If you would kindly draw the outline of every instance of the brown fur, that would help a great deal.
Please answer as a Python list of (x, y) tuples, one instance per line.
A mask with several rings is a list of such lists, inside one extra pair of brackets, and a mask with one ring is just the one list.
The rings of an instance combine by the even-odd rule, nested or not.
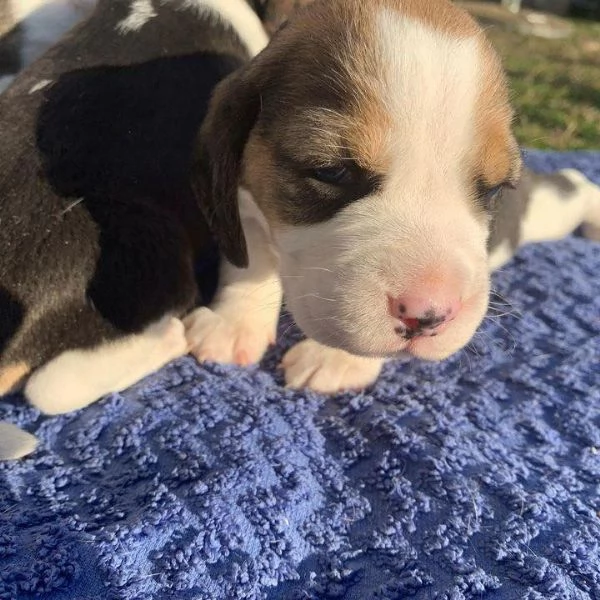
[(521, 169), (521, 160), (518, 146), (511, 129), (513, 118), (513, 113), (509, 100), (507, 80), (499, 60), (491, 45), (486, 39), (482, 38), (481, 42), (484, 68), (483, 78), (484, 84), (477, 107), (477, 121), (476, 126), (478, 138), (475, 148), (476, 176), (481, 177), (485, 183), (491, 186), (507, 181), (514, 184), (518, 181)]
[(16, 363), (0, 370), (0, 396), (16, 391), (22, 386), (25, 378), (31, 370), (30, 366), (24, 363)]
[(255, 0), (257, 10), (269, 35), (274, 34), (289, 18), (295, 10), (311, 4), (314, 0)]

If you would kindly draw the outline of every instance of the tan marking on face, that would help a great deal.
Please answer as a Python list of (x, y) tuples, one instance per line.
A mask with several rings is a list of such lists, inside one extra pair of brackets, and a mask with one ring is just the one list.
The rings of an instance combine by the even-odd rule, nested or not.
[(483, 86), (477, 106), (476, 122), (477, 139), (474, 147), (477, 173), (488, 185), (495, 185), (508, 180), (514, 183), (518, 180), (521, 168), (521, 160), (518, 147), (512, 132), (513, 112), (510, 103), (507, 80), (499, 58), (492, 46), (486, 39), (482, 37), (481, 44), (484, 72), (482, 76)]
[(0, 395), (7, 394), (18, 390), (22, 385), (26, 376), (31, 370), (30, 366), (25, 363), (15, 363), (0, 370)]
[(276, 196), (277, 184), (277, 171), (271, 145), (263, 138), (254, 133), (251, 134), (245, 149), (242, 183), (251, 193), (254, 199), (270, 224), (274, 224), (280, 221), (280, 207)]
[[(508, 180), (517, 180), (520, 172), (520, 155), (511, 130), (513, 113), (509, 100), (507, 81), (498, 55), (475, 20), (464, 10), (445, 0), (375, 0), (369, 7), (371, 15), (375, 6), (392, 9), (433, 29), (458, 39), (471, 37), (476, 39), (481, 53), (483, 73), (480, 79), (483, 83), (476, 111), (476, 123), (477, 139), (474, 148), (474, 158), (476, 174), (492, 185)], [(354, 141), (370, 165), (386, 165), (380, 152), (387, 146), (385, 132), (389, 130), (390, 117), (377, 94), (376, 87), (371, 85), (370, 76), (375, 70), (366, 57), (366, 46), (355, 57), (357, 68), (353, 71), (354, 87), (360, 90), (359, 101), (353, 107), (353, 117), (356, 123)], [(363, 39), (369, 39), (372, 20), (363, 15), (359, 21), (364, 24)]]

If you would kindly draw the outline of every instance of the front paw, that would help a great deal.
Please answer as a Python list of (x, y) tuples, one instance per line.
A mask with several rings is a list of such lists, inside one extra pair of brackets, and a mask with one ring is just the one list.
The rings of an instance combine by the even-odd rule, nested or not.
[(189, 351), (199, 362), (208, 361), (246, 366), (260, 361), (270, 344), (274, 343), (276, 323), (267, 323), (259, 318), (254, 320), (250, 314), (240, 318), (239, 313), (243, 313), (243, 306), (238, 310), (238, 316), (226, 312), (222, 313), (203, 306), (195, 310), (184, 319)]
[(281, 365), (284, 369), (287, 387), (297, 389), (307, 387), (315, 391), (326, 394), (331, 394), (346, 391), (363, 389), (375, 382), (381, 370), (383, 363), (383, 359), (361, 357), (353, 355), (341, 350), (324, 346), (311, 339), (307, 339), (291, 348), (284, 356)]

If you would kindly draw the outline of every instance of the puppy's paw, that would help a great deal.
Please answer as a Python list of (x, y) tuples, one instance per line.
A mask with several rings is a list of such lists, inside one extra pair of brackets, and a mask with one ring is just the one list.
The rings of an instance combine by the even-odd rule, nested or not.
[(254, 319), (250, 315), (234, 317), (231, 313), (221, 313), (210, 309), (205, 306), (194, 311), (184, 319), (189, 351), (199, 362), (208, 361), (241, 365), (246, 366), (258, 362), (262, 357), (270, 344), (274, 343), (276, 323), (268, 323), (259, 317)]
[(284, 357), (281, 364), (285, 372), (285, 379), (288, 387), (296, 389), (307, 387), (320, 393), (329, 394), (352, 390), (361, 390), (375, 382), (381, 370), (383, 363), (383, 359), (361, 357), (350, 354), (342, 350), (323, 346), (311, 338), (299, 343), (289, 350)]
[(187, 339), (185, 333), (185, 326), (181, 320), (173, 317), (165, 317), (155, 324), (149, 327), (145, 332), (152, 340), (157, 342), (153, 349), (154, 352), (157, 356), (159, 366), (186, 354), (188, 346)]

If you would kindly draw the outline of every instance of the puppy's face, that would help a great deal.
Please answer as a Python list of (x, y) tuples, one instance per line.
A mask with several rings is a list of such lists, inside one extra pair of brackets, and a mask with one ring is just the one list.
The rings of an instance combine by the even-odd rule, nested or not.
[[(511, 115), (502, 71), (493, 51), (472, 19), (446, 0), (378, 0), (368, 3), (357, 0), (331, 0), (313, 4), (279, 33), (268, 48), (246, 70), (220, 86), (203, 134), (203, 158), (211, 164), (212, 182), (222, 210), (232, 202), (224, 178), (230, 177), (247, 187), (266, 218), (279, 256), (287, 306), (305, 333), (323, 343), (361, 355), (392, 356), (406, 351), (425, 359), (442, 359), (467, 344), (486, 312), (489, 290), (487, 243), (492, 206), (497, 191), (519, 175), (519, 153), (510, 131)], [(229, 208), (224, 223), (231, 229), (233, 211)], [(231, 243), (243, 248), (241, 233)], [(228, 255), (236, 262), (235, 250)]]

